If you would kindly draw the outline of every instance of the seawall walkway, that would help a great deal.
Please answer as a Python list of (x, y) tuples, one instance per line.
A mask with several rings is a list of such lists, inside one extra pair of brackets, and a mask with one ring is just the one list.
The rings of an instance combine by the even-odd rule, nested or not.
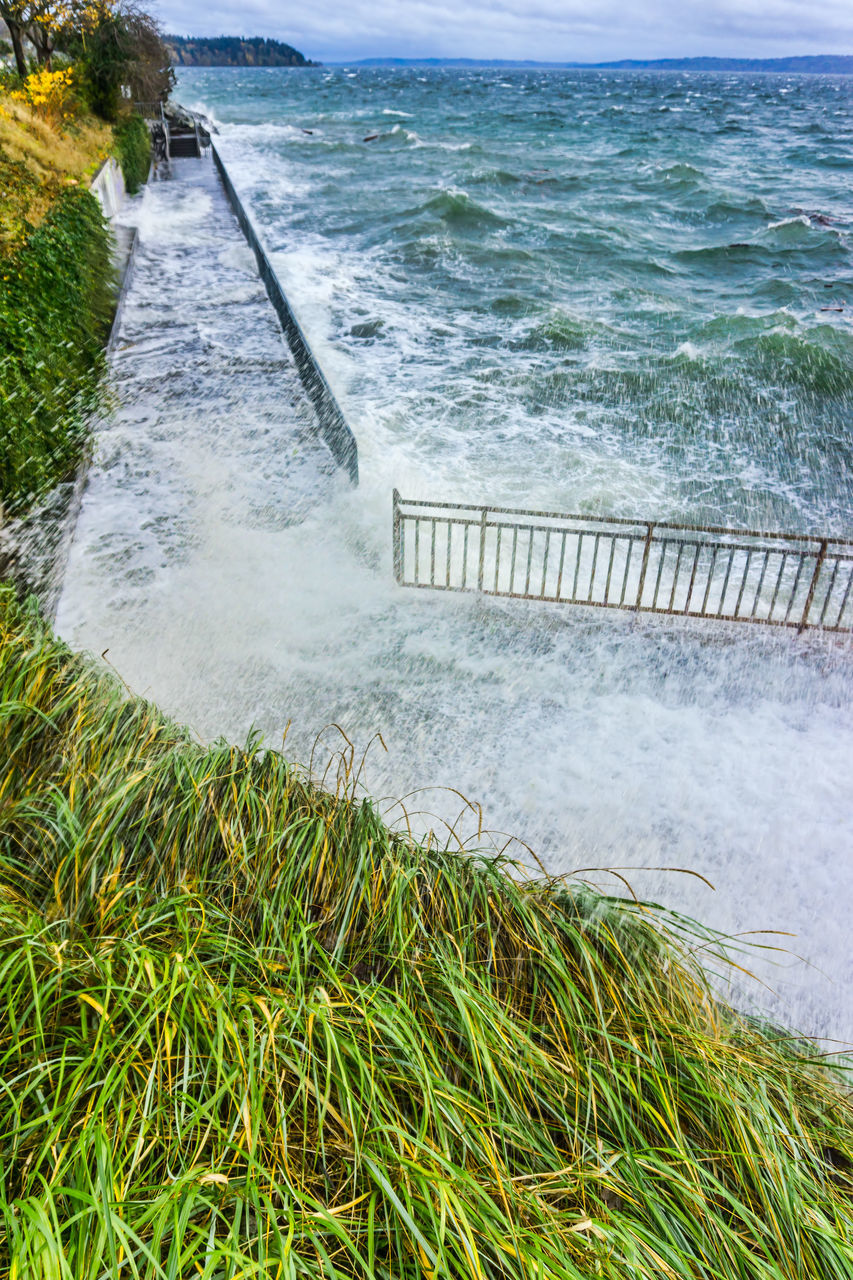
[(318, 424), (257, 271), (255, 260), (236, 222), (210, 158), (173, 160), (169, 178), (150, 182), (141, 200), (119, 216), (138, 225), (138, 243), (111, 359), (115, 411), (99, 425), (93, 462), (70, 554), (60, 623), (73, 595), (75, 621), (87, 597), (98, 598), (98, 614), (141, 606), (150, 592), (168, 592), (171, 578), (182, 570), (189, 551), (213, 539), (212, 557), (229, 555), (229, 527), (265, 533), (299, 522), (316, 503), (328, 500), (334, 487), (346, 483), (318, 431)]

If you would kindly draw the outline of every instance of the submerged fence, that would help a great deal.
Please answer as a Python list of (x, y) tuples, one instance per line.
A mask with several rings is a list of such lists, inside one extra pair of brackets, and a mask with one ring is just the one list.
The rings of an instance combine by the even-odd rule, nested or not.
[(227, 197), (247, 241), (255, 256), (259, 272), (269, 298), (277, 314), (295, 362), (300, 379), (315, 409), (322, 433), (337, 463), (347, 471), (353, 483), (358, 484), (358, 457), (356, 440), (306, 339), (274, 271), (261, 241), (233, 185), (216, 146), (212, 145), (212, 155)]
[(853, 631), (853, 540), (725, 529), (408, 500), (393, 492), (394, 573), (399, 585), (453, 591), (478, 591), (489, 595), (701, 618), (843, 632)]

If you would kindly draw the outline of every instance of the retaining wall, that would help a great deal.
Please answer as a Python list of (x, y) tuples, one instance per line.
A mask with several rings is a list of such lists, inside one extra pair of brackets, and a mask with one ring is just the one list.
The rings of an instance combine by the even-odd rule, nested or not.
[(270, 262), (262, 242), (233, 185), (216, 146), (212, 143), (212, 155), (226, 194), (242, 231), (255, 256), (261, 278), (281, 324), (302, 382), (319, 420), (322, 435), (339, 465), (346, 470), (354, 484), (358, 484), (358, 457), (356, 440), (349, 426), (296, 318)]
[(90, 190), (96, 197), (101, 205), (105, 218), (112, 219), (122, 206), (126, 197), (126, 192), (123, 174), (120, 166), (114, 157), (110, 156), (103, 163), (90, 184)]

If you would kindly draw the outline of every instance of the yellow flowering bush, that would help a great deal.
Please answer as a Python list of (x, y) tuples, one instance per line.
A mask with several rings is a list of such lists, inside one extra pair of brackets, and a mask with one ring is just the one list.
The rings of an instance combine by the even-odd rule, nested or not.
[(69, 67), (53, 71), (42, 68), (35, 71), (28, 76), (21, 89), (13, 92), (12, 97), (27, 104), (50, 124), (55, 125), (72, 116), (72, 108), (74, 84), (74, 69)]

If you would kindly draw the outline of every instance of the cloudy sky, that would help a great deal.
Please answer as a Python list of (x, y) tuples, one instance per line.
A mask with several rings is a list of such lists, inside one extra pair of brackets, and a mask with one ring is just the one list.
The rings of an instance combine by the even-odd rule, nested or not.
[(564, 61), (600, 61), (618, 58), (710, 55), (770, 57), (804, 53), (853, 53), (853, 0), (602, 0), (427, 0), (319, 0), (286, 6), (274, 0), (155, 0), (154, 7), (167, 32), (204, 35), (225, 34), (268, 35), (288, 42), (312, 58), (330, 62), (374, 56), (456, 56)]

